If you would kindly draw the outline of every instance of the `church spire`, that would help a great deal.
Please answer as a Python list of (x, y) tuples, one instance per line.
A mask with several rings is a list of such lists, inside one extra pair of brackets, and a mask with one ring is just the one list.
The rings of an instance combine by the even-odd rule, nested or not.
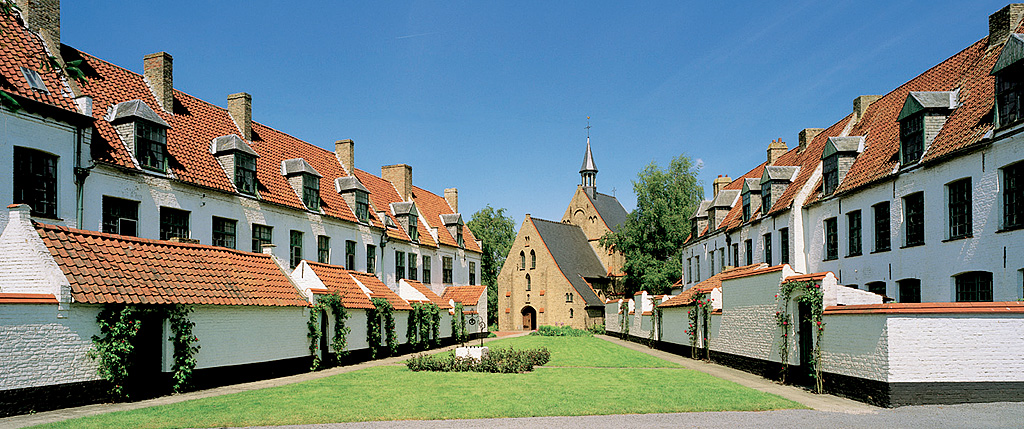
[(593, 159), (590, 143), (589, 130), (590, 128), (588, 116), (588, 124), (586, 128), (588, 132), (586, 150), (582, 166), (580, 171), (581, 177), (581, 185), (591, 198), (594, 198), (596, 194), (596, 175), (598, 171), (595, 163)]

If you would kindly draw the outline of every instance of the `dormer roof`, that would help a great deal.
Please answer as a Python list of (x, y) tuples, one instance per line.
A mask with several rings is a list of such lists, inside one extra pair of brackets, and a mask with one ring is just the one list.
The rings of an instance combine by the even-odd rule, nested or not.
[(291, 159), (283, 160), (281, 166), (281, 174), (285, 176), (291, 176), (297, 174), (310, 174), (317, 177), (322, 177), (308, 162), (301, 158)]
[(211, 152), (215, 155), (235, 151), (242, 152), (256, 157), (260, 157), (245, 141), (235, 134), (231, 134), (214, 138), (211, 145)]
[(907, 96), (902, 109), (896, 120), (901, 121), (906, 118), (923, 110), (932, 109), (943, 109), (952, 110), (957, 106), (958, 91), (911, 91)]
[(414, 202), (395, 202), (390, 204), (392, 211), (395, 216), (409, 215), (418, 216), (418, 213)]
[(708, 217), (707, 211), (711, 204), (711, 200), (701, 200), (696, 210), (690, 218), (691, 220), (693, 219), (704, 218)]
[(463, 223), (462, 219), (461, 214), (457, 213), (451, 214), (441, 214), (440, 216), (444, 225), (447, 226), (458, 225), (462, 225)]
[(858, 153), (863, 152), (864, 148), (865, 140), (863, 136), (857, 136), (855, 137), (829, 137), (822, 152), (821, 158), (823, 159), (836, 153)]
[(795, 178), (801, 168), (797, 166), (767, 166), (763, 172), (760, 181), (762, 184), (768, 181), (779, 181), (792, 182)]
[(745, 194), (751, 192), (760, 193), (761, 189), (761, 183), (760, 179), (750, 178), (745, 178), (743, 184), (741, 193)]
[(715, 208), (726, 207), (732, 207), (740, 193), (740, 190), (721, 190), (712, 202), (711, 207)]
[(993, 68), (989, 75), (994, 75), (1006, 68), (1024, 59), (1024, 34), (1016, 33), (1010, 36), (1004, 46)]
[(133, 120), (135, 118), (139, 118), (170, 129), (170, 125), (161, 118), (161, 117), (142, 100), (136, 99), (119, 103), (115, 105), (111, 108), (110, 122), (117, 122)]
[(335, 188), (338, 193), (342, 193), (354, 191), (360, 191), (369, 193), (366, 187), (354, 176), (347, 176), (345, 177), (340, 177), (335, 180)]

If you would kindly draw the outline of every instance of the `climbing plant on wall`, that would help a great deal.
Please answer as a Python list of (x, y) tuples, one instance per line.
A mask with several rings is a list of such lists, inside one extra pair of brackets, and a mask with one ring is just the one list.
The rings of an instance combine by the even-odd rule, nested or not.
[(351, 331), (346, 322), (349, 317), (348, 313), (342, 304), (340, 295), (333, 293), (331, 294), (318, 296), (317, 302), (311, 310), (307, 326), (309, 331), (307, 335), (310, 341), (309, 347), (310, 353), (313, 358), (313, 365), (310, 370), (318, 370), (322, 363), (317, 353), (321, 337), (325, 335), (320, 329), (320, 316), (330, 309), (335, 322), (330, 347), (335, 352), (337, 357), (341, 357), (347, 355), (347, 336)]
[(173, 357), (174, 361), (172, 368), (173, 392), (182, 392), (190, 388), (193, 371), (197, 363), (195, 356), (199, 351), (198, 339), (192, 331), (196, 324), (187, 317), (195, 309), (191, 306), (179, 305), (171, 305), (166, 311), (172, 335), (170, 338), (173, 346)]
[(439, 331), (440, 315), (440, 309), (436, 304), (430, 303), (412, 303), (413, 311), (410, 312), (409, 321), (407, 329), (407, 337), (411, 350), (417, 350), (426, 349), (432, 346), (436, 346), (438, 342), (437, 336)]
[(622, 335), (624, 339), (628, 339), (629, 331), (630, 320), (629, 315), (629, 306), (627, 300), (623, 300), (620, 304), (619, 312), (620, 314), (620, 330)]
[[(691, 357), (695, 359), (699, 358), (698, 347), (705, 349), (706, 353), (705, 357), (709, 357), (710, 345), (710, 339), (705, 335), (700, 335), (701, 329), (709, 326), (712, 301), (708, 293), (699, 293), (694, 298), (692, 302), (693, 307), (689, 310), (688, 315), (689, 320), (688, 327), (686, 332), (689, 336), (691, 348)], [(703, 336), (703, 344), (699, 341)]]
[[(383, 298), (372, 298), (372, 302), (375, 308), (369, 311), (367, 317), (367, 338), (370, 348), (371, 358), (381, 357), (385, 355), (395, 354), (397, 351), (397, 341), (395, 329), (394, 309), (390, 302)], [(382, 337), (386, 339), (386, 348), (381, 345)]]
[(823, 391), (822, 384), (820, 362), (821, 352), (820, 348), (824, 330), (824, 324), (822, 320), (823, 306), (823, 292), (819, 283), (811, 281), (793, 281), (781, 283), (779, 292), (775, 297), (777, 301), (777, 310), (775, 314), (776, 325), (781, 329), (781, 340), (779, 346), (779, 354), (783, 364), (781, 376), (784, 383), (788, 371), (790, 343), (789, 343), (791, 328), (794, 321), (789, 308), (789, 304), (794, 293), (799, 292), (800, 294), (795, 300), (799, 303), (806, 304), (810, 310), (807, 318), (816, 334), (813, 349), (810, 357), (811, 375), (815, 380), (815, 390), (819, 393)]
[(451, 323), (452, 327), (452, 336), (455, 343), (464, 343), (468, 337), (466, 330), (466, 326), (464, 314), (464, 306), (457, 302), (454, 307), (454, 312)]

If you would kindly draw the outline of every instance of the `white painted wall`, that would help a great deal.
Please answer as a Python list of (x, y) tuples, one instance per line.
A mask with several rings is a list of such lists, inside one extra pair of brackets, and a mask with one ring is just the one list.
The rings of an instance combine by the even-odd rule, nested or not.
[(889, 315), (887, 323), (890, 361), (889, 368), (889, 382), (909, 382), (1024, 381), (1024, 314), (1003, 313), (995, 315), (975, 314), (899, 315)]
[[(309, 317), (308, 308), (297, 307), (228, 306), (197, 306), (195, 310), (189, 317), (195, 324), (193, 332), (199, 339), (200, 350), (196, 357), (198, 369), (270, 361), (291, 358), (309, 356), (307, 322)], [(169, 368), (165, 358), (165, 371)]]
[(5, 390), (98, 380), (96, 362), (86, 356), (92, 347), (91, 336), (100, 334), (96, 319), (100, 306), (76, 305), (63, 317), (59, 318), (57, 305), (0, 304), (0, 357), (0, 390)]
[[(784, 266), (782, 270), (722, 281), (722, 314), (718, 332), (712, 334), (711, 350), (764, 360), (780, 362), (777, 344), (781, 332), (775, 322), (776, 301), (774, 297), (778, 290), (782, 279), (793, 274), (789, 266)], [(789, 355), (791, 364), (799, 364), (799, 357), (797, 351), (798, 340), (794, 335), (789, 342), (790, 350)], [(796, 302), (790, 302), (790, 312), (796, 314)]]
[(890, 342), (885, 314), (842, 314), (840, 315), (825, 315), (822, 320), (825, 326), (821, 347), (823, 372), (832, 373), (885, 382), (889, 380), (889, 346)]

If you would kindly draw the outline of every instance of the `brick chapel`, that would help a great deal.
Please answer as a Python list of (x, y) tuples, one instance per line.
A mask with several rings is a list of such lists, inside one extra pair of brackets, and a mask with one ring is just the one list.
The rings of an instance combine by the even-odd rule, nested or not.
[(560, 222), (535, 218), (527, 214), (497, 279), (499, 298), (499, 330), (534, 330), (540, 325), (566, 325), (582, 329), (597, 324), (604, 324), (603, 307), (608, 295), (620, 290), (624, 257), (620, 252), (604, 250), (598, 240), (608, 232), (615, 231), (627, 220), (627, 212), (615, 197), (597, 192), (596, 177), (598, 170), (594, 161), (589, 136), (581, 170), (581, 180)]

